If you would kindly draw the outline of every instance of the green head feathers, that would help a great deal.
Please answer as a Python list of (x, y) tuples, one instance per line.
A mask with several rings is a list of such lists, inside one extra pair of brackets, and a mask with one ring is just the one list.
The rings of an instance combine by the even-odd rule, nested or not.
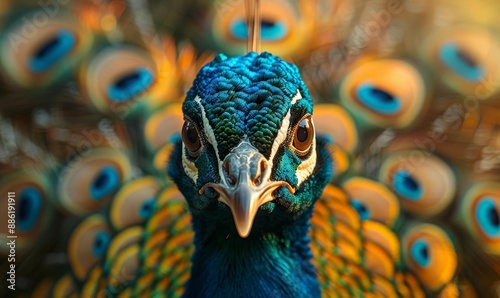
[[(317, 143), (312, 116), (313, 102), (296, 66), (286, 62), (268, 53), (250, 53), (245, 56), (230, 58), (220, 54), (213, 61), (202, 68), (187, 95), (183, 108), (185, 123), (183, 130), (183, 143), (179, 142), (169, 172), (190, 204), (195, 220), (197, 215), (206, 216), (208, 208), (221, 207), (227, 215), (221, 215), (220, 219), (227, 217), (229, 205), (240, 236), (248, 237), (254, 219), (260, 208), (271, 214), (278, 203), (283, 213), (295, 214), (306, 210), (319, 196), (324, 186), (329, 180), (329, 160)], [(215, 209), (210, 218), (217, 218)], [(328, 161), (318, 165), (318, 159)], [(251, 186), (239, 187), (247, 184)]]
[(194, 118), (200, 118), (203, 108), (208, 123), (213, 130), (220, 157), (223, 158), (245, 137), (260, 151), (268, 158), (270, 154), (273, 141), (277, 135), (282, 123), (296, 96), (301, 98), (300, 103), (294, 108), (303, 110), (303, 113), (312, 113), (312, 101), (305, 86), (302, 81), (297, 67), (267, 53), (259, 55), (253, 52), (243, 56), (228, 58), (221, 53), (200, 71), (184, 103), (183, 109), (186, 116)]

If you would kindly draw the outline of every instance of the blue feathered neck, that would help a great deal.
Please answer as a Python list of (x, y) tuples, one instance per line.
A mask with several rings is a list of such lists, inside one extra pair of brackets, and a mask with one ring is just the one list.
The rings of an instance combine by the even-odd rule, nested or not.
[[(307, 236), (312, 207), (299, 218), (294, 220), (283, 230), (265, 234), (252, 234), (247, 238), (240, 238), (236, 232), (221, 233), (217, 226), (205, 226), (193, 219), (193, 227), (195, 231), (195, 252), (192, 258), (192, 265), (191, 276), (186, 286), (184, 297), (321, 297), (314, 266), (310, 262), (312, 256), (309, 246), (310, 238)], [(227, 230), (227, 226), (220, 229)]]

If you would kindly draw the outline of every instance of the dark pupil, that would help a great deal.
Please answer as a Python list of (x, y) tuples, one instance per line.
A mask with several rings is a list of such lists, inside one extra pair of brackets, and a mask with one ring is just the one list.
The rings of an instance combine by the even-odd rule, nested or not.
[(48, 52), (49, 52), (60, 43), (60, 38), (56, 36), (57, 37), (55, 37), (44, 45), (41, 49), (39, 49), (35, 55), (36, 58), (42, 58), (48, 54)]
[(427, 246), (426, 246), (422, 248), (421, 251), (421, 256), (425, 259), (429, 258), (428, 257), (428, 250)]
[(191, 125), (193, 124), (188, 124), (187, 129), (187, 138), (189, 142), (193, 144), (197, 143), (198, 139), (198, 135), (196, 129)]
[(371, 91), (372, 95), (379, 99), (380, 100), (386, 103), (388, 103), (392, 102), (394, 98), (388, 93), (382, 90), (375, 88), (374, 87)]
[(105, 185), (107, 184), (109, 177), (104, 173), (100, 173), (100, 174), (95, 181), (94, 186), (97, 188), (101, 188)]
[(477, 65), (475, 61), (466, 53), (460, 50), (457, 50), (457, 56), (470, 67), (474, 67)]
[(123, 89), (127, 88), (130, 85), (135, 82), (139, 79), (139, 74), (136, 72), (132, 73), (123, 77), (115, 84), (117, 88)]
[(309, 133), (308, 128), (308, 123), (304, 121), (299, 125), (299, 127), (297, 131), (297, 140), (300, 142), (305, 142), (308, 138)]
[(496, 211), (495, 208), (490, 208), (488, 211), (488, 218), (490, 222), (493, 226), (498, 227), (500, 226), (500, 219), (499, 215)]
[(414, 190), (418, 190), (419, 186), (418, 184), (412, 177), (408, 176), (404, 178), (404, 185), (409, 189)]
[(25, 193), (21, 196), (20, 203), (20, 209), (19, 214), (20, 220), (23, 220), (27, 218), (28, 217), (29, 211), (31, 208), (31, 202)]
[(361, 206), (357, 206), (359, 207), (357, 208), (359, 212), (363, 214), (367, 213), (367, 210), (365, 206), (363, 205), (359, 205)]
[(99, 248), (103, 245), (102, 240), (99, 236), (96, 240), (95, 244), (96, 248)]
[(261, 23), (261, 25), (263, 29), (270, 28), (274, 26), (274, 22), (265, 20), (262, 20)]

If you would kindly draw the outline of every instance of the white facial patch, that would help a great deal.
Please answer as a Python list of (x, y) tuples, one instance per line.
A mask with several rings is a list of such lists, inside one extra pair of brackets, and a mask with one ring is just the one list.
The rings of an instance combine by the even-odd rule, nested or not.
[(201, 103), (201, 98), (197, 95), (194, 100), (198, 103), (202, 112), (202, 116), (204, 129), (204, 132), (207, 138), (207, 141), (212, 145), (215, 150), (216, 155), (218, 164), (219, 172), (220, 177), (223, 177), (222, 168), (223, 163), (220, 158), (218, 150), (218, 146), (213, 129), (209, 123), (208, 119), (206, 116), (205, 108), (204, 107)]
[[(287, 136), (287, 134), (290, 128), (290, 122), (291, 114), (290, 116), (290, 111), (289, 109), (284, 119), (276, 137), (273, 143), (270, 156), (271, 163), (279, 147), (285, 140)], [(297, 92), (294, 96), (291, 101), (291, 105), (293, 106), (298, 100), (302, 99), (302, 96), (299, 90), (297, 88)]]
[[(273, 165), (273, 161), (277, 151), (282, 143), (286, 140), (288, 131), (289, 131), (290, 122), (291, 114), (290, 116), (290, 111), (289, 109), (283, 121), (276, 137), (274, 140), (271, 150), (269, 161), (269, 166), (272, 170)], [(269, 170), (267, 177), (264, 177), (265, 181), (268, 181), (270, 178), (270, 172)]]
[(296, 95), (292, 98), (291, 103), (292, 106), (299, 100), (303, 98), (299, 90), (297, 88), (297, 92)]
[[(316, 139), (314, 134), (313, 141), (311, 147), (311, 153), (307, 159), (303, 160), (296, 170), (295, 174), (298, 180), (298, 186), (300, 186), (302, 182), (309, 178), (313, 172), (316, 165), (316, 160), (317, 156), (316, 149)], [(270, 167), (272, 168), (275, 155), (279, 148), (287, 138), (287, 135), (290, 130), (290, 121), (291, 117), (290, 110), (288, 110), (272, 146), (269, 161)], [(299, 100), (303, 98), (298, 88), (296, 95), (292, 98), (291, 103), (292, 107)], [(314, 128), (314, 125), (311, 119), (312, 124)]]
[(186, 155), (186, 149), (184, 143), (182, 145), (182, 165), (185, 172), (191, 179), (195, 184), (198, 178), (198, 170), (195, 164), (191, 161), (190, 161)]

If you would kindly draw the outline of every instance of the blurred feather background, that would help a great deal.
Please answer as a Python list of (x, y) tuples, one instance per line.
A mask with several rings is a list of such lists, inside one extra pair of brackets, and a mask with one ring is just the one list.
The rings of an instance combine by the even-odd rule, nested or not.
[[(1, 272), (8, 272), (7, 192), (16, 192), (16, 295), (50, 292), (56, 297), (71, 296), (88, 284), (96, 264), (105, 264), (113, 257), (109, 243), (124, 229), (143, 225), (151, 216), (152, 201), (162, 197), (181, 198), (166, 173), (166, 161), (172, 146), (170, 137), (180, 131), (183, 121), (180, 105), (198, 70), (218, 52), (234, 55), (245, 54), (247, 32), (243, 0), (128, 0), (21, 0), (0, 1), (0, 130)], [(362, 220), (369, 218), (391, 228), (401, 245), (401, 266), (414, 273), (425, 296), (462, 297), (500, 297), (500, 92), (500, 4), (493, 0), (472, 1), (360, 0), (269, 0), (262, 3), (262, 48), (297, 65), (316, 103), (315, 116), (316, 128), (335, 140), (335, 177), (324, 195), (343, 196)], [(3, 296), (11, 295), (3, 278), (0, 289)], [(131, 238), (149, 230), (145, 227), (126, 235)], [(169, 208), (184, 210), (173, 202)], [(438, 252), (429, 259), (428, 251)], [(181, 259), (189, 262), (188, 252)]]

